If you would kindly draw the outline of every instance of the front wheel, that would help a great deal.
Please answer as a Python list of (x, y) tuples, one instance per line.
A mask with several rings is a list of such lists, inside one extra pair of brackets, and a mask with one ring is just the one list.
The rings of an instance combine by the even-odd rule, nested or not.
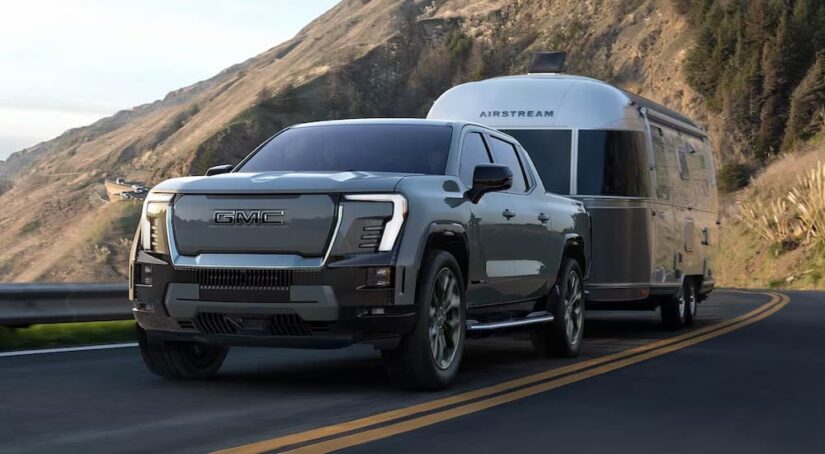
[(538, 353), (545, 356), (566, 357), (575, 357), (579, 355), (583, 336), (585, 303), (583, 282), (581, 268), (577, 261), (569, 258), (565, 258), (562, 267), (558, 298), (553, 308), (554, 323), (538, 327), (531, 332), (531, 339), (535, 349)]
[(392, 350), (383, 350), (382, 353), (388, 373), (398, 383), (406, 387), (417, 389), (437, 389), (446, 387), (452, 382), (457, 374), (463, 353), (466, 330), (466, 310), (463, 278), (457, 262), (451, 254), (443, 251), (433, 251), (427, 254), (417, 287), (415, 301), (418, 311), (418, 318), (415, 328), (402, 339), (398, 347)]
[(138, 325), (137, 327), (137, 336), (141, 355), (148, 369), (155, 374), (168, 379), (202, 379), (209, 378), (215, 375), (221, 367), (228, 352), (229, 348), (193, 342), (177, 342), (155, 339)]

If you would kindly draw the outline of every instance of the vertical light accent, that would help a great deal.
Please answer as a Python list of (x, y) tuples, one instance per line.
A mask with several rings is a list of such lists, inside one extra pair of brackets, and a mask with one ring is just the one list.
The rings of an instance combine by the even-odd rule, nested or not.
[(391, 202), (393, 205), (393, 213), (391, 219), (386, 224), (382, 238), (378, 248), (379, 251), (391, 251), (399, 235), (407, 213), (407, 200), (402, 194), (356, 194), (354, 195), (346, 195), (344, 199), (354, 201), (383, 202)]

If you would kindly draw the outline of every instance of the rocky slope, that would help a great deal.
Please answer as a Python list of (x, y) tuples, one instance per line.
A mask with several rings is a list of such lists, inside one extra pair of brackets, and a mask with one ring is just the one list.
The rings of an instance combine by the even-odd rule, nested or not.
[(705, 121), (702, 100), (686, 85), (680, 68), (694, 39), (687, 21), (668, 0), (530, 0), (345, 0), (314, 21), (291, 40), (224, 71), (210, 79), (169, 94), (165, 99), (129, 110), (13, 155), (0, 169), (0, 232), (0, 281), (68, 280), (97, 281), (124, 279), (126, 250), (138, 213), (139, 205), (103, 201), (102, 179), (120, 176), (152, 184), (169, 177), (201, 172), (212, 164), (236, 161), (279, 128), (295, 122), (358, 116), (419, 116), (425, 114), (433, 99), (455, 83), (503, 74), (523, 72), (533, 50), (566, 49), (571, 72), (603, 78)]

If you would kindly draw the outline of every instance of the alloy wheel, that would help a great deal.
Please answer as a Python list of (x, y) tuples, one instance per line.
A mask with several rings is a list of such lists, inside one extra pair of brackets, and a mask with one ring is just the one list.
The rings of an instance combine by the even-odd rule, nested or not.
[(458, 280), (452, 270), (448, 268), (442, 268), (435, 278), (429, 310), (429, 336), (431, 350), (436, 366), (442, 370), (450, 367), (455, 359), (461, 337), (461, 300)]
[(571, 270), (567, 277), (563, 297), (565, 308), (565, 324), (566, 336), (571, 345), (575, 345), (580, 337), (583, 326), (584, 312), (584, 303), (583, 292), (580, 279), (577, 273)]

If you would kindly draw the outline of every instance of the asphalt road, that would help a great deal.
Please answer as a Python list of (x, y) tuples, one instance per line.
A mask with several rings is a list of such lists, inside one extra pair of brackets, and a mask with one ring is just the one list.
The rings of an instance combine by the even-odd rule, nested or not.
[(656, 313), (589, 313), (584, 355), (572, 361), (535, 357), (525, 339), (495, 338), (470, 341), (457, 385), (438, 394), (398, 390), (385, 379), (378, 353), (364, 346), (332, 351), (233, 349), (218, 379), (205, 382), (167, 382), (146, 372), (135, 348), (74, 352), (0, 358), (0, 452), (203, 452), (240, 446), (241, 453), (299, 448), (311, 452), (341, 448), (346, 452), (549, 452), (823, 452), (825, 436), (825, 293), (792, 292), (786, 297), (719, 291), (700, 307), (701, 324), (676, 333), (661, 330)]

